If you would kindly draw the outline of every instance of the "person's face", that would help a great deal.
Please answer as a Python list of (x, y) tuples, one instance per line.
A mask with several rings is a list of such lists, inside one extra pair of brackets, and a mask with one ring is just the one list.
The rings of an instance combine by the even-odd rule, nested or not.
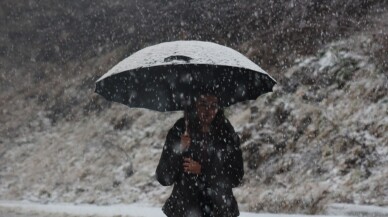
[(196, 102), (196, 107), (197, 115), (202, 124), (210, 124), (213, 120), (219, 108), (218, 105), (218, 98), (212, 95), (201, 95), (197, 101)]

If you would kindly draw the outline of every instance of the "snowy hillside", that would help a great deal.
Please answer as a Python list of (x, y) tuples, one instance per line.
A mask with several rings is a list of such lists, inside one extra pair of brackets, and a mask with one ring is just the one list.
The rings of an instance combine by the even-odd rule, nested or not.
[[(234, 190), (241, 212), (324, 214), (330, 204), (339, 203), (388, 207), (388, 201), (388, 84), (388, 63), (386, 59), (388, 48), (388, 15), (386, 1), (332, 1), (326, 4), (302, 0), (287, 4), (270, 3), (273, 1), (242, 1), (237, 4), (221, 1), (198, 1), (189, 5), (175, 0), (166, 6), (147, 1), (140, 5), (126, 4), (122, 1), (102, 1), (91, 5), (87, 2), (23, 1), (3, 0), (0, 4), (0, 60), (0, 199), (53, 204), (59, 203), (105, 205), (141, 203), (160, 208), (171, 192), (171, 187), (163, 187), (155, 179), (154, 174), (168, 129), (182, 116), (181, 112), (160, 113), (143, 109), (132, 109), (106, 100), (94, 93), (94, 82), (111, 67), (137, 49), (163, 41), (191, 39), (215, 41), (235, 48), (259, 64), (279, 81), (274, 91), (253, 101), (238, 104), (226, 109), (226, 114), (241, 137), (245, 169), (244, 184)], [(218, 13), (213, 4), (224, 5)]]
[[(388, 123), (387, 74), (376, 66), (372, 59), (365, 54), (371, 42), (368, 37), (361, 36), (328, 45), (314, 56), (298, 60), (286, 73), (274, 93), (264, 96), (253, 102), (239, 104), (225, 111), (242, 138), (246, 172), (243, 185), (234, 191), (242, 210), (250, 211), (320, 213), (323, 205), (334, 202), (387, 205), (388, 190), (385, 182), (388, 173), (387, 168), (388, 137), (387, 132)], [(182, 114), (178, 112), (172, 113), (160, 113), (139, 109), (129, 109), (120, 105), (114, 105), (98, 115), (83, 120), (52, 126), (43, 116), (30, 123), (44, 129), (27, 135), (15, 141), (17, 146), (2, 155), (2, 178), (0, 193), (4, 199), (21, 199), (39, 202), (65, 202), (106, 204), (139, 202), (160, 205), (166, 200), (171, 188), (162, 187), (153, 177), (167, 131)]]

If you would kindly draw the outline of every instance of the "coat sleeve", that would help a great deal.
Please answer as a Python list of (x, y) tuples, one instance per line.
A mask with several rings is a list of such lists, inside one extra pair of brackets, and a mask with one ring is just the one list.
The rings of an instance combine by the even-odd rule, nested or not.
[(240, 139), (238, 135), (234, 130), (231, 124), (229, 128), (228, 126), (228, 135), (226, 151), (226, 156), (223, 163), (223, 174), (229, 179), (227, 179), (229, 183), (228, 183), (232, 188), (236, 187), (242, 183), (242, 179), (244, 175), (243, 161), (242, 152), (240, 148)]
[(156, 178), (162, 186), (168, 186), (173, 184), (177, 181), (179, 173), (182, 173), (182, 156), (180, 152), (180, 140), (181, 130), (180, 126), (181, 124), (179, 119), (172, 128), (168, 132), (159, 163), (156, 170)]

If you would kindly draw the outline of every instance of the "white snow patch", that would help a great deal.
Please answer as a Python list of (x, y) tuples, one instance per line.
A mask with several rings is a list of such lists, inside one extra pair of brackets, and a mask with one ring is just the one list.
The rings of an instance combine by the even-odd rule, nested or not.
[(329, 50), (330, 51), (327, 51), (324, 55), (319, 61), (320, 66), (319, 71), (321, 71), (326, 68), (329, 67), (330, 67), (334, 65), (337, 58), (336, 57), (334, 53)]
[(341, 204), (337, 203), (339, 204), (332, 204), (328, 206), (327, 210), (327, 214), (332, 215), (339, 215), (358, 216), (363, 216), (384, 217), (388, 216), (388, 207), (382, 207), (365, 205), (345, 204)]
[[(49, 204), (43, 204), (33, 203), (25, 201), (0, 201), (0, 207), (7, 208), (11, 208), (19, 211), (30, 212), (50, 213), (57, 214), (62, 214), (96, 216), (120, 216), (143, 217), (160, 217), (165, 216), (162, 211), (160, 207), (153, 207), (147, 204), (136, 203), (130, 204), (123, 204), (104, 206), (82, 204), (84, 205), (75, 205), (67, 203)], [(242, 217), (299, 217), (312, 216), (310, 215), (294, 214), (290, 215), (288, 214), (275, 214), (259, 213), (261, 214), (253, 213), (243, 212), (239, 215)], [(314, 215), (314, 217), (334, 217), (334, 215), (337, 217), (342, 217), (335, 214), (331, 216), (325, 215)], [(384, 210), (388, 213), (388, 209)]]

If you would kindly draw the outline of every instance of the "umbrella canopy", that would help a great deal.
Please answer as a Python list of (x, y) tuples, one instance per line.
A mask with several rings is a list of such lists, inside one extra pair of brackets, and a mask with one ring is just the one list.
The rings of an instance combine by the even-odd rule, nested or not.
[(217, 96), (221, 106), (225, 107), (238, 102), (255, 99), (263, 93), (271, 92), (276, 81), (257, 65), (240, 53), (230, 48), (210, 42), (194, 41), (173, 41), (159, 44), (145, 48), (131, 55), (113, 67), (97, 81), (95, 91), (109, 100), (117, 102), (133, 107), (138, 107), (161, 111), (175, 111), (184, 109), (187, 98), (200, 93), (209, 93)]

